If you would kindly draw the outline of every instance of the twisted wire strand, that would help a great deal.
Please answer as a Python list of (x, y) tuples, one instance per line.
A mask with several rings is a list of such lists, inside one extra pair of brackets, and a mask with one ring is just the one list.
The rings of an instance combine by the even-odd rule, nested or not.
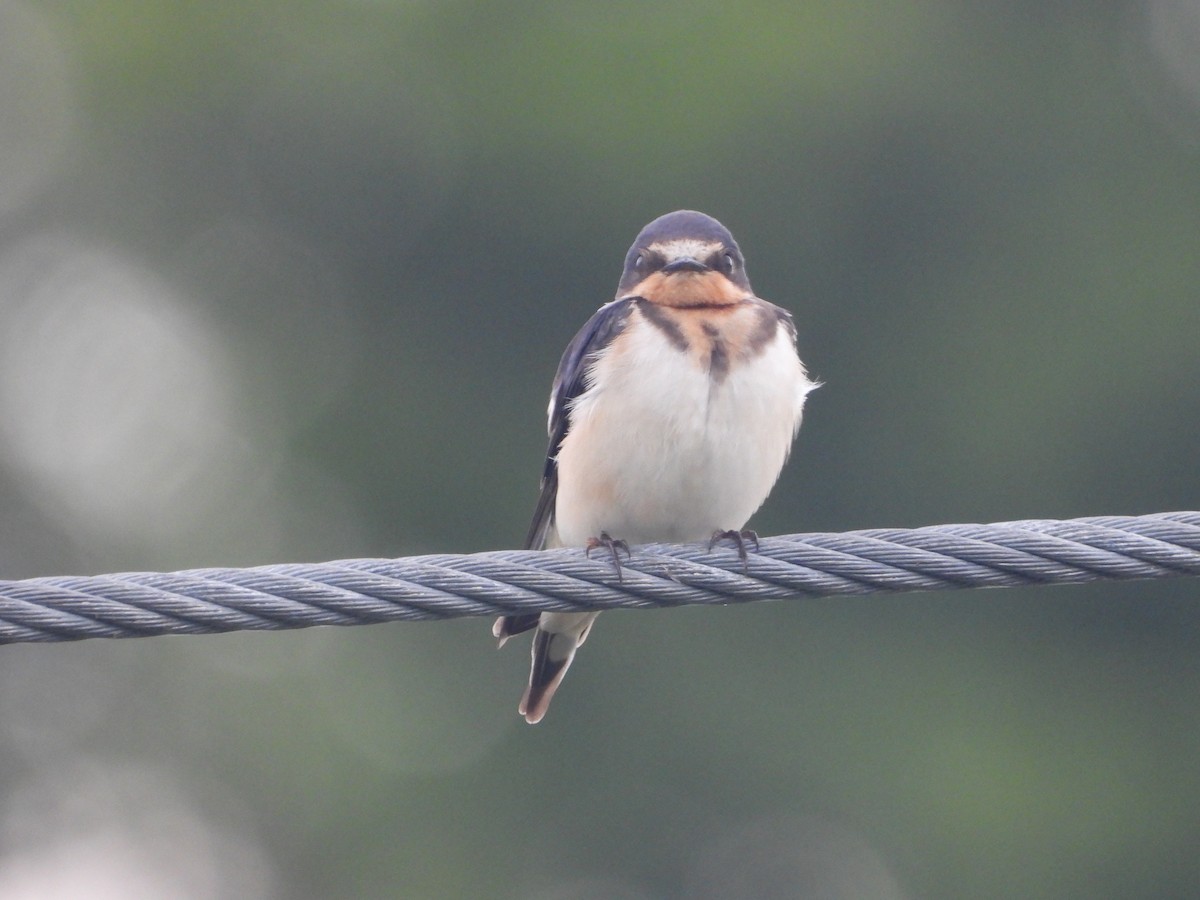
[(568, 610), (642, 608), (856, 594), (1156, 578), (1200, 574), (1200, 511), (1125, 517), (1117, 516), (801, 534), (764, 538), (744, 567), (733, 549), (692, 544), (638, 546), (619, 577), (608, 558), (587, 558), (580, 550), (498, 551), (468, 555), (433, 555), (394, 559), (355, 559), (316, 564), (281, 564), (242, 569), (214, 568), (174, 572), (52, 577), (0, 582), (0, 644), (292, 628)]

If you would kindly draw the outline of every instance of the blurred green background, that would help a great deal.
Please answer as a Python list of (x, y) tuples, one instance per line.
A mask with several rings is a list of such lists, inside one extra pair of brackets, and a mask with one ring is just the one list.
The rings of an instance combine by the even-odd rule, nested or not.
[[(480, 2), (148, 3), (3, 1), (0, 12), (0, 578), (478, 550), (519, 545), (537, 494), (549, 383), (564, 343), (615, 287), (624, 251), (645, 221), (680, 206), (715, 214), (740, 238), (757, 293), (794, 311), (802, 356), (825, 387), (813, 395), (791, 463), (754, 525), (763, 533), (1199, 508), (1200, 4), (1187, 0), (1127, 2), (487, 3)], [(0, 648), (0, 898), (376, 898), (1177, 898), (1200, 892), (1200, 586), (1194, 581), (787, 603), (605, 615), (544, 724), (530, 729), (515, 714), (528, 660), (522, 647), (496, 654), (486, 621)]]

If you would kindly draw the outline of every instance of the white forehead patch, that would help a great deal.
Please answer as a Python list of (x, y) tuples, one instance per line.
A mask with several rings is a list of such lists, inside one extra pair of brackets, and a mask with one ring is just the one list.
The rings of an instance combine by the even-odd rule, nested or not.
[(679, 239), (674, 241), (657, 242), (649, 246), (650, 250), (661, 255), (667, 263), (680, 259), (689, 258), (700, 260), (706, 259), (721, 248), (721, 243), (690, 239)]

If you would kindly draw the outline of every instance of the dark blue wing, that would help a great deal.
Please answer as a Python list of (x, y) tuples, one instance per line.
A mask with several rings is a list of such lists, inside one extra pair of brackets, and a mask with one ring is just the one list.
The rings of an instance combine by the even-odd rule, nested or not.
[(626, 298), (612, 301), (599, 309), (585, 324), (568, 345), (561, 359), (552, 388), (549, 422), (549, 443), (541, 484), (541, 492), (525, 544), (525, 549), (542, 549), (553, 525), (558, 483), (557, 455), (569, 428), (569, 403), (585, 391), (587, 370), (594, 359), (626, 326), (634, 300)]

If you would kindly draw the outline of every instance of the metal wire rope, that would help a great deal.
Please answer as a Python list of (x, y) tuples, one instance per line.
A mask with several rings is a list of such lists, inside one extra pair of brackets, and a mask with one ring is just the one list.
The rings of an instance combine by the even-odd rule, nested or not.
[(172, 572), (50, 577), (0, 582), (0, 643), (53, 641), (347, 625), (559, 610), (641, 608), (856, 594), (1156, 578), (1200, 574), (1200, 511), (1118, 516), (787, 535), (763, 539), (744, 567), (732, 549), (692, 544), (638, 546), (618, 577), (609, 558), (586, 558), (580, 550), (512, 551), (273, 565), (243, 569), (215, 568)]

